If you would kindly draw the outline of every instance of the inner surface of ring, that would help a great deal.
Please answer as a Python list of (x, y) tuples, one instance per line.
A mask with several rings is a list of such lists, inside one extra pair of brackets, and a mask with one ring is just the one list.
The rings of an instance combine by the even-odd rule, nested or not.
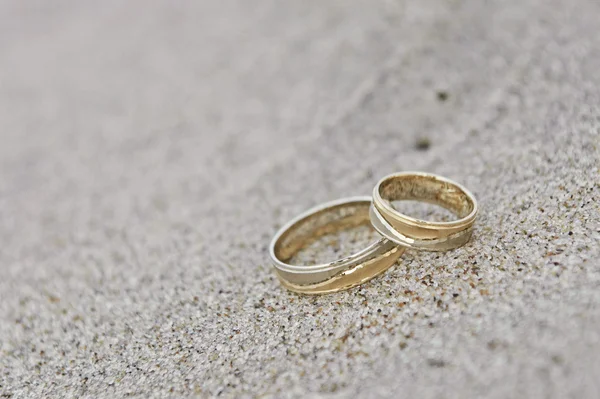
[(462, 189), (455, 185), (438, 179), (432, 176), (409, 175), (393, 177), (381, 183), (379, 189), (379, 193), (383, 199), (388, 201), (407, 200), (415, 200), (427, 202), (441, 206), (457, 215), (460, 218), (467, 216), (473, 211), (474, 205), (472, 201)]
[(331, 234), (361, 226), (370, 226), (369, 211), (370, 203), (367, 201), (342, 204), (327, 208), (313, 214), (297, 222), (286, 231), (279, 239), (276, 243), (274, 248), (275, 254), (281, 261), (286, 262), (301, 250), (325, 235)]

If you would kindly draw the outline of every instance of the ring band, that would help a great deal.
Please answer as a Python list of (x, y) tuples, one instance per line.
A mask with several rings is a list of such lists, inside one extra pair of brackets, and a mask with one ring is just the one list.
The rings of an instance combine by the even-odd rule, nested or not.
[(344, 290), (361, 284), (382, 273), (394, 264), (405, 250), (401, 247), (383, 237), (362, 250), (349, 256), (327, 263), (316, 265), (294, 265), (287, 263), (297, 252), (322, 236), (362, 225), (370, 225), (369, 210), (371, 203), (370, 197), (352, 197), (326, 203), (313, 208), (295, 218), (280, 229), (274, 237), (269, 248), (271, 258), (277, 274), (283, 286), (292, 291), (307, 294), (320, 294)]
[[(478, 207), (475, 197), (463, 186), (446, 178), (432, 174), (416, 172), (404, 172), (390, 175), (385, 177), (378, 182), (373, 191), (373, 202), (370, 212), (371, 223), (378, 232), (389, 240), (408, 248), (432, 251), (442, 251), (457, 248), (465, 244), (469, 239), (472, 233), (472, 228), (478, 211)], [(449, 210), (458, 216), (458, 220), (447, 222), (436, 222), (417, 219), (403, 214), (392, 207), (391, 202), (396, 200), (417, 200), (439, 205)]]

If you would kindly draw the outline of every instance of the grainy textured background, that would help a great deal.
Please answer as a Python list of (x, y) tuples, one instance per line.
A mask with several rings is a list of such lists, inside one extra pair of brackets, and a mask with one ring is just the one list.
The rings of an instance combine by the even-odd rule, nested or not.
[[(600, 26), (598, 1), (523, 0), (323, 1), (226, 0), (217, 2), (79, 1), (0, 2), (0, 395), (7, 397), (100, 397), (275, 396), (469, 398), (597, 398), (600, 394)], [(439, 254), (411, 252), (382, 277), (351, 291), (323, 297), (301, 297), (282, 291), (270, 268), (266, 248), (276, 228), (300, 211), (325, 200), (368, 193), (380, 175), (400, 170), (423, 170), (443, 174), (468, 186), (478, 197), (482, 210), (472, 242), (457, 251)]]

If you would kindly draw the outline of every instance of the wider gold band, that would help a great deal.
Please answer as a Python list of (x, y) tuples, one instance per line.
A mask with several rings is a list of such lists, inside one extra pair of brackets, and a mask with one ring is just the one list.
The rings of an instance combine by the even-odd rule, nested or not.
[(369, 209), (371, 202), (370, 197), (354, 197), (322, 204), (300, 215), (280, 229), (273, 239), (270, 246), (270, 255), (277, 274), (283, 286), (292, 291), (308, 294), (321, 294), (344, 290), (363, 283), (382, 273), (394, 264), (405, 250), (401, 247), (383, 237), (359, 252), (335, 261), (318, 265), (295, 265), (287, 263), (297, 252), (321, 236), (357, 226), (369, 224)]
[[(442, 251), (456, 248), (463, 245), (469, 240), (478, 209), (477, 203), (473, 195), (465, 188), (459, 184), (443, 177), (432, 174), (417, 172), (404, 172), (390, 175), (380, 180), (373, 191), (373, 205), (370, 210), (371, 221), (376, 230), (386, 238), (404, 247), (432, 251)], [(450, 222), (435, 222), (417, 219), (400, 213), (392, 207), (391, 202), (396, 200), (415, 200), (427, 202), (439, 205), (455, 213), (460, 219)]]

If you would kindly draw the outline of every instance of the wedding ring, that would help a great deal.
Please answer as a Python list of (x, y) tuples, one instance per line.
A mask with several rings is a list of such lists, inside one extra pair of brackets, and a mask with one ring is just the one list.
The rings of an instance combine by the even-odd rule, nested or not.
[[(375, 229), (383, 236), (399, 245), (409, 248), (432, 251), (442, 251), (456, 248), (462, 246), (469, 240), (478, 210), (478, 206), (474, 196), (465, 188), (459, 184), (443, 177), (432, 174), (416, 172), (404, 172), (390, 175), (385, 177), (378, 182), (373, 191), (373, 203), (370, 209), (370, 219)], [(401, 213), (392, 207), (391, 201), (397, 200), (416, 200), (431, 203), (442, 206), (457, 215), (458, 220), (446, 222), (436, 222), (417, 219)]]
[(326, 203), (313, 208), (295, 218), (280, 229), (274, 237), (270, 245), (269, 252), (278, 277), (284, 287), (295, 292), (309, 294), (321, 294), (344, 290), (361, 284), (382, 273), (394, 264), (404, 251), (402, 247), (384, 238), (379, 239), (362, 250), (346, 257), (328, 263), (313, 265), (296, 265), (288, 263), (295, 254), (322, 236), (364, 225), (370, 225), (369, 210), (372, 200), (368, 197), (353, 197)]

